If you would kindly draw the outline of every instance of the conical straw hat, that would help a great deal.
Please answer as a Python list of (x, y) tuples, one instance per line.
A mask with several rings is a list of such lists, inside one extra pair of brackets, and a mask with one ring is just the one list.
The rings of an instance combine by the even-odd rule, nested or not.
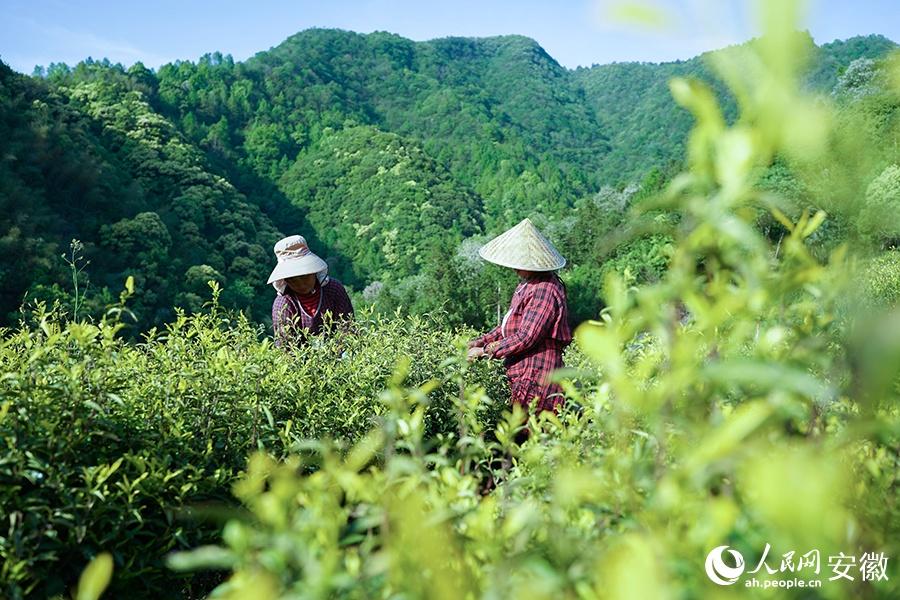
[(527, 217), (518, 224), (487, 243), (479, 251), (480, 256), (484, 259), (495, 264), (509, 268), (540, 272), (558, 270), (565, 266), (566, 261), (546, 237), (545, 238)]

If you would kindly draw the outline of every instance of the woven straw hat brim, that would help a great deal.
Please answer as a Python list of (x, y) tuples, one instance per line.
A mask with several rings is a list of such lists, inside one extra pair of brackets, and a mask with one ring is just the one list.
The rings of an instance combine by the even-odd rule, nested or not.
[(483, 259), (503, 267), (538, 272), (554, 271), (563, 268), (566, 264), (566, 259), (561, 255), (547, 238), (542, 235), (529, 219), (524, 219), (522, 222), (498, 236), (486, 244), (479, 250), (479, 254)]
[(318, 273), (328, 268), (327, 263), (315, 254), (311, 253), (300, 258), (282, 261), (277, 264), (268, 278), (267, 285), (279, 280), (297, 276), (306, 275), (314, 273)]
[(561, 257), (559, 261), (550, 266), (546, 265), (542, 265), (535, 262), (509, 262), (491, 258), (480, 251), (479, 253), (483, 259), (499, 266), (509, 268), (516, 270), (522, 270), (536, 272), (544, 272), (555, 271), (563, 268), (566, 264), (566, 259)]

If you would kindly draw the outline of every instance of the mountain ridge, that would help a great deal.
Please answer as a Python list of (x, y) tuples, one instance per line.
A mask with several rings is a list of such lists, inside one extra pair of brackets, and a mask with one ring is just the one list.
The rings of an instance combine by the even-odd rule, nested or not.
[[(0, 162), (0, 243), (5, 253), (0, 265), (0, 311), (12, 320), (23, 294), (66, 300), (67, 268), (58, 258), (72, 237), (80, 239), (95, 272), (96, 309), (109, 301), (127, 273), (140, 271), (139, 284), (150, 288), (135, 305), (144, 325), (166, 322), (173, 306), (200, 308), (209, 278), (224, 286), (223, 301), (266, 322), (268, 306), (258, 280), (270, 267), (269, 247), (279, 235), (300, 231), (357, 292), (378, 281), (387, 290), (402, 290), (393, 305), (430, 311), (453, 297), (454, 311), (471, 324), (487, 323), (498, 289), (470, 283), (477, 266), (466, 258), (471, 242), (531, 216), (559, 243), (566, 241), (571, 222), (596, 214), (592, 206), (634, 181), (651, 190), (679, 167), (692, 117), (672, 101), (666, 83), (671, 76), (699, 77), (719, 93), (727, 117), (734, 114), (733, 104), (703, 57), (669, 63), (622, 63), (572, 70), (562, 67), (533, 39), (519, 35), (478, 38), (453, 37), (417, 42), (386, 32), (363, 34), (332, 29), (309, 29), (241, 63), (219, 52), (164, 65), (156, 72), (136, 63), (127, 69), (106, 61), (52, 66), (39, 78), (20, 75), (0, 64), (0, 137), (10, 141)], [(849, 39), (820, 49), (812, 79), (824, 90), (853, 59), (882, 55), (897, 45), (879, 35)], [(595, 266), (584, 265), (577, 276), (593, 290), (581, 296), (596, 298)], [(350, 224), (334, 218), (354, 211)], [(145, 233), (153, 248), (139, 247)], [(578, 314), (593, 315), (594, 302)], [(432, 262), (450, 256), (437, 270)], [(567, 242), (577, 255), (578, 241)]]

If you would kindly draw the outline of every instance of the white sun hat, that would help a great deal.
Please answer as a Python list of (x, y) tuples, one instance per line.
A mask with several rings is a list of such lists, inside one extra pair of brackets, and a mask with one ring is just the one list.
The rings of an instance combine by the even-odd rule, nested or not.
[(537, 272), (553, 271), (563, 268), (567, 260), (561, 255), (547, 238), (526, 218), (518, 224), (495, 238), (483, 246), (479, 251), (479, 255), (485, 260), (504, 267)]
[(306, 275), (314, 273), (318, 274), (321, 283), (327, 273), (328, 265), (323, 259), (311, 252), (305, 239), (299, 235), (293, 235), (282, 239), (275, 244), (274, 251), (277, 262), (266, 283), (274, 285), (279, 292), (283, 292), (285, 285), (284, 279), (296, 276)]

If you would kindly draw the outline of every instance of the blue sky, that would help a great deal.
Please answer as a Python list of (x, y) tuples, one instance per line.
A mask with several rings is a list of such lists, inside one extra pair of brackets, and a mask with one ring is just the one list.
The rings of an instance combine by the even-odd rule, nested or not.
[[(60, 0), (3, 0), (0, 24), (0, 59), (19, 71), (30, 73), (36, 63), (45, 66), (52, 62), (75, 63), (89, 56), (130, 65), (139, 60), (153, 68), (178, 59), (196, 60), (202, 54), (218, 50), (240, 60), (280, 43), (289, 35), (311, 27), (334, 27), (361, 32), (386, 30), (416, 40), (450, 36), (483, 36), (520, 33), (535, 39), (565, 67), (624, 61), (665, 61), (686, 58), (752, 37), (756, 31), (751, 5), (745, 0), (646, 0), (669, 16), (667, 25), (649, 28), (621, 22), (610, 15), (614, 0), (455, 0), (449, 3), (430, 0), (266, 0), (245, 1), (171, 0), (140, 2), (93, 0), (72, 3)], [(870, 33), (879, 33), (900, 42), (900, 0), (808, 0), (805, 26), (819, 43)]]

